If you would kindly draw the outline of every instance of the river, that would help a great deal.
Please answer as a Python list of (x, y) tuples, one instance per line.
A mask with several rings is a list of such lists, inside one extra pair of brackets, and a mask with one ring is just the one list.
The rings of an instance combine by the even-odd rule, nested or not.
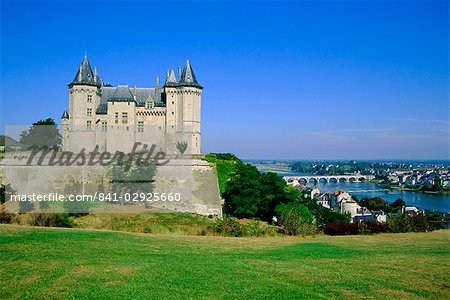
[[(436, 210), (444, 212), (450, 212), (450, 195), (441, 195), (407, 191), (389, 189), (377, 184), (365, 182), (351, 182), (325, 183), (322, 182), (318, 184), (318, 189), (322, 192), (343, 190), (348, 192), (352, 195), (356, 195), (360, 199), (364, 197), (381, 197), (389, 203), (391, 203), (400, 198), (405, 201), (408, 206), (415, 206), (420, 209)], [(262, 172), (270, 171), (278, 173), (281, 176), (298, 176), (306, 174), (295, 173), (283, 166), (278, 169), (277, 167), (266, 168), (253, 161), (247, 161), (255, 165)], [(312, 186), (313, 182), (308, 184)]]
[(398, 190), (389, 189), (374, 183), (359, 182), (347, 183), (339, 182), (341, 183), (319, 183), (318, 187), (321, 192), (342, 190), (347, 191), (352, 195), (356, 195), (360, 199), (364, 197), (381, 197), (389, 203), (391, 203), (400, 198), (406, 202), (408, 206), (415, 206), (421, 209), (435, 210), (446, 212), (450, 212), (450, 195), (440, 195)]

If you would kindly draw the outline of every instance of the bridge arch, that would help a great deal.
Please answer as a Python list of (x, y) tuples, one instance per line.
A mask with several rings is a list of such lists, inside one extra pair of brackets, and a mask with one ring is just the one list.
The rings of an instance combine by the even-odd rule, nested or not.
[(299, 184), (304, 184), (304, 185), (308, 183), (308, 179), (304, 177), (299, 177), (298, 180)]
[(318, 183), (326, 183), (324, 184), (328, 183), (328, 178), (324, 177), (320, 177), (318, 181)]
[(337, 184), (338, 183), (338, 179), (334, 177), (330, 177), (328, 180), (328, 183), (336, 183)]
[(314, 183), (312, 184), (317, 185), (319, 182), (318, 178), (314, 177), (310, 177), (307, 182), (308, 183)]

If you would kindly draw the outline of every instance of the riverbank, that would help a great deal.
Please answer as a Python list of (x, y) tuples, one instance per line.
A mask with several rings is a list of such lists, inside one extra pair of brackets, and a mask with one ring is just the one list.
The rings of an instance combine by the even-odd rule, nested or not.
[(376, 181), (371, 181), (374, 182), (376, 184), (378, 184), (383, 187), (395, 190), (409, 191), (411, 192), (428, 194), (441, 195), (450, 195), (450, 190), (436, 191), (430, 191), (422, 190), (415, 188), (413, 188), (402, 186), (393, 185), (380, 183), (376, 183)]

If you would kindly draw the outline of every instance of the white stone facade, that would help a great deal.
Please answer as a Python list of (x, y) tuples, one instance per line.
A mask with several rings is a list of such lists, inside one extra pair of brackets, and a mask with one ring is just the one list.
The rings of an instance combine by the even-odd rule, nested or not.
[(147, 88), (129, 87), (125, 85), (113, 86), (103, 84), (95, 67), (93, 73), (86, 55), (73, 82), (69, 84), (69, 110), (64, 112), (62, 119), (62, 132), (63, 150), (77, 152), (82, 150), (91, 151), (97, 146), (99, 151), (116, 152), (114, 151), (130, 152), (136, 142), (149, 145), (156, 145), (155, 151), (163, 151), (169, 154), (201, 154), (201, 107), (202, 87), (198, 84), (189, 61), (183, 70), (179, 69), (178, 80), (173, 71), (167, 73), (167, 77), (164, 86), (158, 87), (158, 77), (154, 88)]

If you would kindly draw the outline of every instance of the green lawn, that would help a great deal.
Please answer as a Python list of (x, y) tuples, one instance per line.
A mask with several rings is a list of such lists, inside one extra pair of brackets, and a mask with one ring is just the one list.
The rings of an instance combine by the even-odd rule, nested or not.
[(278, 237), (274, 238), (235, 238), (145, 234), (82, 230), (0, 225), (0, 272), (1, 278), (0, 299), (21, 298), (46, 299), (69, 298), (97, 299), (200, 298), (204, 299), (221, 298), (282, 298), (286, 299), (301, 298), (362, 298), (379, 299), (450, 298), (449, 231), (441, 231), (428, 233), (391, 234), (339, 237), (320, 236), (303, 238)]

